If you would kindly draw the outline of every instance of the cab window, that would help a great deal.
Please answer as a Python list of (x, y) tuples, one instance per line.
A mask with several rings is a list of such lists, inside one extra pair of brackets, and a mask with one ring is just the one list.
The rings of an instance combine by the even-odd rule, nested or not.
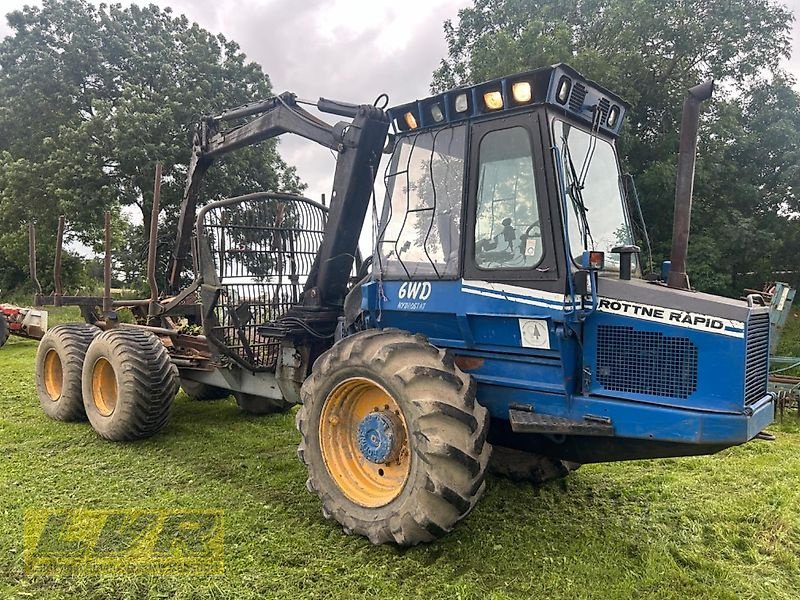
[(479, 168), (475, 229), (475, 262), (477, 267), (484, 270), (517, 269), (534, 267), (541, 261), (543, 253), (538, 206), (534, 179), (532, 150), (528, 131), (521, 126), (488, 132), (481, 140), (479, 150)]
[(398, 143), (385, 178), (387, 196), (381, 221), (375, 263), (386, 278), (453, 278), (458, 276), (460, 267), (461, 213), (466, 145), (466, 126), (460, 125), (433, 131), (429, 131), (404, 137)]

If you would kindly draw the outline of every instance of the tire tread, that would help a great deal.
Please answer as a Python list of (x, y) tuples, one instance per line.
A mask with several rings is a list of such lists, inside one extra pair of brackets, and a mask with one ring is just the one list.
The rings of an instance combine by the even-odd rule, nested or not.
[[(115, 413), (119, 410), (120, 414), (113, 422), (107, 421), (108, 417), (94, 416), (87, 406), (87, 413), (98, 435), (113, 441), (127, 441), (149, 437), (159, 432), (167, 423), (171, 412), (172, 402), (178, 390), (179, 384), (178, 370), (171, 361), (167, 350), (156, 336), (148, 332), (130, 328), (107, 330), (96, 338), (94, 343), (107, 345), (108, 351), (103, 353), (103, 357), (110, 361), (118, 377), (118, 398)], [(90, 366), (84, 367), (84, 400), (87, 405), (90, 401)], [(125, 376), (121, 378), (123, 368)]]
[[(486, 440), (489, 423), (488, 411), (475, 402), (476, 387), (472, 378), (457, 367), (449, 353), (430, 344), (424, 336), (395, 329), (373, 330), (358, 333), (339, 342), (317, 360), (301, 391), (303, 403), (296, 416), (296, 424), (301, 434), (298, 456), (308, 469), (307, 488), (320, 497), (324, 517), (338, 521), (346, 532), (363, 535), (375, 544), (390, 542), (405, 546), (431, 541), (452, 530), (456, 523), (470, 512), (485, 489), (485, 479), (491, 448)], [(348, 505), (327, 487), (330, 478), (323, 477), (325, 467), (311, 441), (314, 429), (320, 427), (313, 415), (320, 413), (315, 405), (324, 401), (321, 392), (338, 370), (349, 366), (371, 369), (403, 389), (414, 390), (414, 398), (407, 403), (414, 408), (417, 430), (410, 433), (416, 437), (416, 454), (428, 469), (412, 509), (380, 519), (355, 518)]]

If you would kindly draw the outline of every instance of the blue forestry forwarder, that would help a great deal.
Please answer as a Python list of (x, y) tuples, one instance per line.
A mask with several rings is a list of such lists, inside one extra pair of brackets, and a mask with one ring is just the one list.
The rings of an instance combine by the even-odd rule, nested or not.
[[(185, 390), (196, 399), (234, 395), (242, 410), (265, 413), (302, 403), (296, 418), (302, 439), (297, 453), (308, 468), (308, 489), (320, 497), (324, 515), (374, 542), (407, 545), (430, 541), (451, 530), (480, 499), (493, 447), (498, 471), (536, 481), (564, 475), (581, 463), (707, 454), (754, 439), (774, 418), (774, 397), (767, 392), (769, 313), (753, 296), (745, 302), (690, 291), (685, 269), (699, 104), (711, 95), (711, 82), (691, 88), (684, 107), (672, 261), (666, 282), (643, 280), (615, 147), (627, 106), (619, 97), (562, 64), (461, 88), (386, 110), (319, 99), (318, 110), (352, 119), (331, 126), (301, 108), (291, 93), (204, 119), (198, 127), (170, 276), (173, 295), (152, 303), (137, 328), (114, 326), (112, 311), (100, 319), (84, 307), (84, 316), (104, 333), (67, 332), (86, 355), (65, 355), (51, 329), (36, 359), (42, 405), (52, 417), (59, 402), (81, 402), (61, 390), (82, 390), (84, 411), (99, 434), (116, 441), (153, 434), (163, 426), (179, 378)], [(202, 175), (221, 154), (285, 133), (295, 133), (339, 152), (330, 209), (297, 195), (262, 193), (212, 202), (194, 214)], [(370, 207), (376, 220), (373, 257), (360, 261), (357, 240)], [(391, 154), (385, 176), (387, 195), (381, 211), (372, 191), (382, 151)], [(175, 328), (175, 313), (199, 320), (204, 335), (192, 337)], [(125, 380), (123, 364), (142, 365), (140, 376), (155, 372), (149, 386)], [(183, 272), (191, 256), (194, 282), (184, 288)], [(77, 364), (77, 384), (66, 373)]]

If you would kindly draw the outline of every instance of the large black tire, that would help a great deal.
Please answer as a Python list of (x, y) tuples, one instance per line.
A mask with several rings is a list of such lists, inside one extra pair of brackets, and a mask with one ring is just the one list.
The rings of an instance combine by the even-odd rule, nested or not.
[(7, 318), (4, 314), (0, 314), (0, 347), (4, 346), (8, 339), (10, 334), (9, 326)]
[(265, 415), (279, 413), (284, 413), (294, 405), (282, 398), (280, 399), (268, 398), (240, 392), (233, 392), (234, 397), (240, 410), (248, 414), (257, 415)]
[(86, 419), (82, 394), (82, 371), (86, 353), (93, 339), (100, 334), (100, 330), (95, 326), (77, 323), (60, 325), (48, 330), (39, 343), (35, 364), (36, 388), (42, 410), (47, 416), (57, 421), (78, 421)]
[[(374, 544), (390, 542), (405, 546), (432, 541), (449, 531), (472, 510), (485, 488), (485, 475), (492, 448), (486, 441), (489, 424), (488, 411), (475, 401), (475, 381), (457, 367), (448, 353), (431, 345), (424, 336), (390, 329), (382, 331), (364, 331), (342, 340), (317, 360), (311, 375), (302, 386), (302, 405), (295, 419), (302, 438), (297, 454), (308, 469), (307, 488), (321, 499), (323, 516), (340, 522), (346, 533), (366, 536)], [(339, 418), (325, 408), (328, 403), (335, 405), (346, 397), (353, 381), (369, 389), (380, 389), (399, 409), (398, 414), (403, 420), (406, 445), (399, 452), (408, 452), (408, 471), (395, 496), (382, 505), (374, 506), (351, 499), (356, 492), (347, 489), (347, 473), (338, 468), (335, 479), (327, 465), (322, 443), (331, 451), (330, 441), (321, 440), (322, 423), (327, 420), (337, 426)], [(355, 432), (344, 429), (338, 435), (355, 436)], [(361, 456), (361, 464), (369, 466)]]
[(145, 438), (153, 435), (162, 429), (168, 420), (173, 400), (178, 390), (179, 382), (178, 370), (171, 362), (167, 350), (156, 336), (149, 332), (130, 328), (119, 328), (104, 332), (93, 341), (86, 354), (83, 371), (83, 395), (86, 414), (92, 426), (101, 437), (114, 441), (124, 441)]
[(489, 467), (492, 473), (517, 482), (529, 482), (535, 484), (541, 484), (551, 480), (564, 478), (571, 472), (581, 467), (580, 463), (570, 462), (500, 446), (495, 445)]
[(198, 401), (218, 400), (227, 398), (233, 393), (229, 390), (184, 378), (180, 378), (180, 386), (191, 400)]

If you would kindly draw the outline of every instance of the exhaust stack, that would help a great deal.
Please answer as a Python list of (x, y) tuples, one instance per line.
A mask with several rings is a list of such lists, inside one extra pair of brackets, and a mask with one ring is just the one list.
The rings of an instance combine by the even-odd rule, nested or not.
[(700, 107), (703, 102), (711, 97), (714, 87), (714, 80), (708, 80), (689, 89), (683, 107), (676, 186), (671, 258), (671, 265), (667, 281), (669, 287), (680, 289), (690, 289), (687, 271), (687, 258), (693, 187)]

